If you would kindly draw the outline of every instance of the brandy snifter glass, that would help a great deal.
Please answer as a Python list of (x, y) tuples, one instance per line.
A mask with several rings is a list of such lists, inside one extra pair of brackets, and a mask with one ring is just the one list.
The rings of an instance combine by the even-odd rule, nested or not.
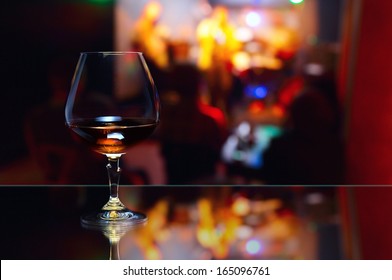
[(83, 224), (107, 226), (109, 224), (117, 226), (139, 224), (147, 220), (146, 215), (127, 209), (120, 200), (118, 194), (119, 181), (121, 170), (119, 162), (122, 155), (126, 153), (128, 148), (142, 141), (151, 135), (159, 123), (160, 112), (159, 97), (152, 77), (142, 53), (138, 52), (84, 52), (80, 55), (73, 78), (65, 109), (65, 116), (66, 124), (72, 131), (75, 136), (95, 151), (106, 156), (108, 161), (107, 168), (109, 179), (110, 194), (108, 202), (96, 213), (86, 215), (81, 218)]

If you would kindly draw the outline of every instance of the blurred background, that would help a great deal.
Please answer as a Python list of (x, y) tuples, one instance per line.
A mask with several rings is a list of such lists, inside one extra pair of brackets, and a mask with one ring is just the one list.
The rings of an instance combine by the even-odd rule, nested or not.
[[(131, 149), (123, 159), (124, 172), (130, 183), (157, 184), (243, 184), (340, 184), (354, 180), (346, 178), (344, 141), (347, 100), (345, 92), (339, 92), (338, 78), (341, 72), (342, 39), (351, 39), (352, 35), (343, 37), (345, 19), (353, 13), (353, 8), (345, 1), (285, 1), (204, 1), (198, 0), (176, 1), (51, 1), (19, 2), (2, 11), (4, 47), (2, 54), (3, 106), (3, 137), (1, 137), (1, 183), (15, 184), (54, 183), (66, 184), (81, 183), (91, 168), (90, 184), (97, 173), (95, 163), (102, 159), (71, 139), (64, 125), (63, 108), (80, 51), (118, 50), (143, 52), (156, 83), (162, 101), (162, 119), (159, 128), (149, 140)], [(84, 157), (85, 163), (77, 159)]]
[[(73, 141), (65, 127), (63, 113), (64, 103), (80, 51), (132, 50), (144, 53), (160, 94), (162, 105), (162, 119), (158, 130), (149, 140), (131, 148), (122, 160), (124, 184), (151, 185), (340, 185), (390, 185), (392, 180), (390, 169), (392, 162), (391, 130), (392, 84), (390, 77), (392, 61), (389, 42), (392, 34), (389, 28), (391, 3), (385, 0), (246, 0), (242, 1), (230, 0), (143, 1), (129, 0), (61, 0), (53, 1), (38, 0), (13, 3), (1, 9), (1, 102), (0, 185), (80, 184), (106, 184), (105, 159)], [(388, 237), (392, 231), (392, 226), (384, 223), (384, 214), (391, 211), (388, 202), (392, 195), (390, 188), (376, 188), (372, 191), (355, 188), (335, 188), (331, 194), (339, 208), (342, 230), (350, 256), (385, 258), (392, 255), (392, 244)], [(377, 240), (382, 250), (373, 250), (367, 240)], [(279, 197), (293, 192), (291, 188), (275, 195)], [(352, 250), (361, 247), (363, 251)]]

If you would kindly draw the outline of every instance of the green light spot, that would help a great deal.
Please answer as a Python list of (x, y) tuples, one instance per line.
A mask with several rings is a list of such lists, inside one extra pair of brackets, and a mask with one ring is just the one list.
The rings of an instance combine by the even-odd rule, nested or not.
[(303, 0), (291, 0), (289, 1), (293, 4), (299, 4), (303, 2)]
[(113, 0), (87, 0), (87, 2), (91, 4), (102, 5), (112, 4), (113, 2)]

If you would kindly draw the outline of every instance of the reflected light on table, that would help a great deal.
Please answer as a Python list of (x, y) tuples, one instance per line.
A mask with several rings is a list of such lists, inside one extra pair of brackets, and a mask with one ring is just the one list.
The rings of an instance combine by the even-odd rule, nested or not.
[(253, 200), (243, 195), (236, 194), (223, 204), (218, 206), (212, 199), (201, 198), (194, 204), (181, 205), (171, 204), (166, 200), (159, 201), (148, 213), (149, 221), (140, 231), (137, 235), (124, 236), (122, 240), (121, 259), (241, 259), (298, 259), (305, 258), (310, 254), (302, 248), (304, 243), (312, 247), (314, 233), (310, 232), (294, 213), (279, 210), (283, 207), (282, 201), (278, 199)]

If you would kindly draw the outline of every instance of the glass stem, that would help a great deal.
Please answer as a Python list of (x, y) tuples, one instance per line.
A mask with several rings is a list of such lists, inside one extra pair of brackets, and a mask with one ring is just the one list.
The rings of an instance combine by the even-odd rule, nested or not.
[(118, 194), (119, 182), (121, 171), (121, 169), (119, 165), (120, 157), (108, 157), (108, 163), (106, 166), (108, 173), (109, 180), (110, 194), (109, 200), (106, 205), (102, 208), (103, 210), (114, 211), (119, 211), (124, 209), (125, 207), (124, 206), (119, 199)]
[(119, 241), (116, 241), (110, 240), (110, 254), (109, 259), (112, 260), (120, 260), (119, 247)]

